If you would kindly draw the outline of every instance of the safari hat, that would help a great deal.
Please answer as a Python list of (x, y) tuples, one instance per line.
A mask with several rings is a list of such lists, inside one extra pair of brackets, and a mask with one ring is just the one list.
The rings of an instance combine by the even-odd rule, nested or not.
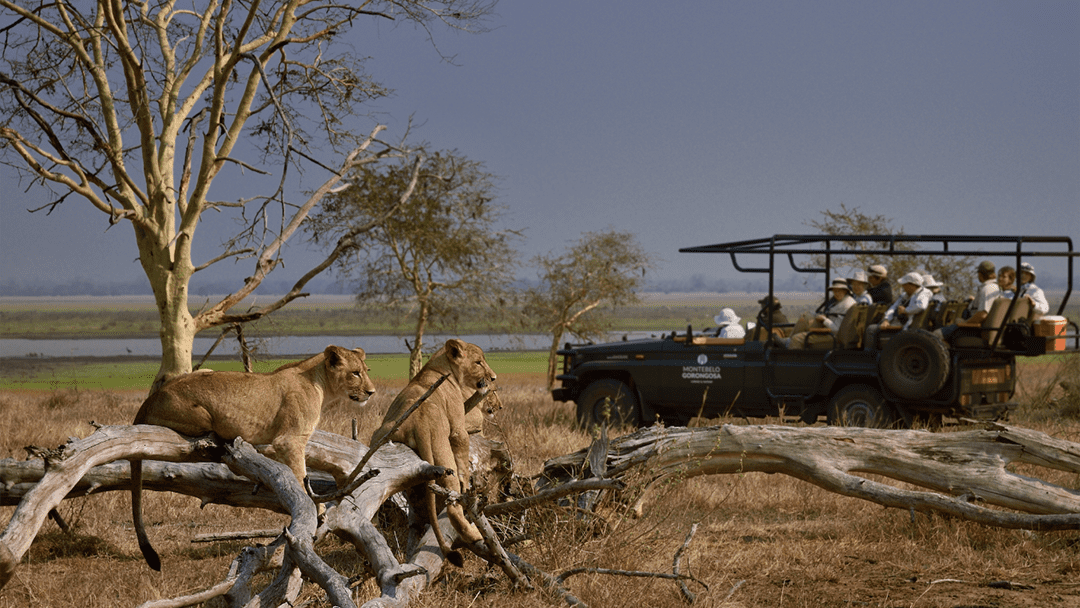
[(922, 276), (918, 273), (914, 272), (909, 272), (902, 277), (899, 281), (900, 285), (907, 284), (914, 284), (919, 286), (923, 286), (923, 280)]
[(778, 298), (774, 297), (771, 298), (771, 304), (770, 299), (767, 295), (761, 299), (757, 301), (763, 307), (770, 303), (771, 308), (776, 309), (781, 308), (781, 304)]
[(838, 278), (833, 280), (830, 289), (834, 289), (838, 288), (843, 289), (850, 292), (851, 291), (850, 287), (845, 279)]
[(978, 272), (985, 274), (990, 274), (996, 272), (996, 268), (993, 262), (986, 260), (980, 263), (977, 268)]
[(1019, 273), (1030, 273), (1032, 277), (1032, 281), (1034, 281), (1036, 277), (1035, 271), (1033, 267), (1030, 263), (1025, 262), (1020, 264), (1019, 269)]
[(868, 283), (868, 278), (865, 271), (861, 270), (855, 270), (852, 276), (848, 278), (848, 282), (855, 281), (864, 283)]
[(731, 308), (723, 308), (718, 315), (713, 318), (718, 327), (739, 324), (741, 320)]
[(932, 288), (941, 287), (944, 285), (936, 281), (934, 277), (930, 274), (923, 275), (922, 285), (923, 287)]
[(867, 270), (870, 275), (883, 278), (887, 277), (887, 270), (885, 266), (881, 265), (870, 265)]

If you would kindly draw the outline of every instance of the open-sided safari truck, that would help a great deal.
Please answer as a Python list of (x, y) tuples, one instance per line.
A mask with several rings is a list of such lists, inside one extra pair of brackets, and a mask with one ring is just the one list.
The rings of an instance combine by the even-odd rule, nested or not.
[[(911, 426), (916, 420), (933, 424), (945, 416), (983, 420), (999, 419), (1012, 406), (1016, 383), (1016, 357), (1042, 355), (1050, 351), (1080, 353), (1080, 336), (1076, 321), (1062, 318), (1072, 289), (1074, 251), (1070, 237), (855, 235), (777, 235), (766, 238), (679, 249), (685, 253), (726, 253), (740, 272), (768, 274), (770, 302), (778, 261), (786, 258), (793, 271), (822, 276), (827, 296), (836, 259), (869, 251), (882, 256), (955, 256), (1016, 259), (1016, 269), (1024, 260), (1058, 258), (1067, 271), (1068, 288), (1048, 317), (1036, 321), (1026, 298), (997, 298), (981, 325), (963, 321), (964, 300), (936, 304), (913, 320), (908, 329), (874, 330), (887, 305), (853, 305), (834, 334), (826, 330), (809, 335), (805, 348), (788, 348), (782, 338), (792, 328), (773, 326), (770, 316), (760, 317), (745, 338), (734, 339), (695, 334), (691, 326), (660, 338), (597, 344), (567, 344), (558, 352), (562, 357), (561, 386), (552, 390), (555, 401), (575, 401), (578, 422), (587, 427), (607, 419), (644, 426), (658, 419), (669, 425), (685, 425), (692, 417), (796, 415), (809, 424), (824, 416), (830, 424), (877, 427)], [(958, 324), (947, 343), (933, 329)]]

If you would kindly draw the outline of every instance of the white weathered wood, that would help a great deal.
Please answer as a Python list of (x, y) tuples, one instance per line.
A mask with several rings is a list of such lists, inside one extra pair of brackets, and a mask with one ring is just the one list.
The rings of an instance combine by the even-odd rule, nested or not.
[(163, 427), (137, 425), (133, 426), (105, 426), (84, 439), (71, 442), (54, 451), (46, 460), (46, 471), (44, 476), (23, 498), (0, 537), (0, 541), (17, 561), (22, 558), (52, 508), (59, 504), (81, 478), (96, 465), (134, 457), (161, 460), (180, 461), (197, 457), (208, 458), (207, 450), (216, 447), (215, 443), (204, 438), (187, 438)]
[[(832, 491), (894, 507), (947, 513), (992, 526), (1049, 530), (1080, 528), (1080, 492), (1035, 478), (1011, 473), (1006, 467), (1012, 463), (1027, 463), (1080, 473), (1080, 446), (1034, 431), (994, 425), (987, 429), (952, 433), (940, 433), (836, 427), (741, 426), (727, 425), (709, 428), (655, 427), (612, 440), (607, 468), (615, 469), (635, 459), (653, 477), (650, 486), (674, 477), (750, 472), (785, 473)], [(552, 480), (568, 479), (583, 466), (588, 453), (584, 450), (546, 462), (544, 475)], [(864, 474), (878, 475), (925, 488), (932, 491), (907, 490), (867, 479)], [(633, 506), (639, 513), (648, 495), (648, 486)], [(1023, 512), (1017, 513), (988, 508), (973, 501)]]

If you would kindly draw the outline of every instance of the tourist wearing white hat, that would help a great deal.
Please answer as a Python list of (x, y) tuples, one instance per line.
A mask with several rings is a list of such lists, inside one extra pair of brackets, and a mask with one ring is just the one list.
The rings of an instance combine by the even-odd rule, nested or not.
[(863, 304), (869, 305), (874, 303), (872, 297), (867, 290), (869, 286), (868, 278), (864, 270), (855, 270), (850, 278), (848, 278), (848, 284), (851, 289), (851, 295), (855, 301), (856, 305)]
[(939, 302), (943, 303), (947, 301), (941, 290), (943, 284), (936, 281), (934, 277), (930, 274), (924, 274), (923, 279), (922, 286), (927, 289), (932, 293), (930, 300), (932, 302)]
[(889, 308), (886, 312), (880, 326), (887, 327), (893, 324), (903, 323), (904, 329), (908, 328), (915, 315), (927, 309), (932, 295), (930, 291), (922, 286), (922, 274), (911, 272), (902, 277), (899, 282), (903, 293)]
[(740, 324), (741, 320), (731, 308), (723, 308), (718, 315), (713, 318), (718, 328), (716, 335), (721, 338), (741, 338), (745, 337), (745, 331)]
[(1034, 313), (1040, 316), (1045, 315), (1049, 312), (1049, 306), (1048, 301), (1042, 289), (1035, 285), (1036, 274), (1032, 264), (1024, 262), (1020, 264), (1020, 280), (1021, 286), (1019, 290), (1019, 298), (1027, 297), (1031, 302)]

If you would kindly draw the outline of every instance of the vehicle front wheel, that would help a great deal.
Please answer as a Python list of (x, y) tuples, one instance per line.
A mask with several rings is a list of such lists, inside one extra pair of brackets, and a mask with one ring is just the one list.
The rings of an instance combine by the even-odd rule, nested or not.
[(843, 389), (835, 395), (829, 405), (827, 417), (830, 425), (871, 428), (893, 428), (898, 421), (898, 415), (896, 411), (881, 395), (875, 388), (863, 385), (851, 385)]
[(576, 401), (576, 416), (579, 427), (586, 429), (601, 425), (606, 420), (611, 428), (626, 425), (640, 426), (640, 410), (635, 394), (624, 382), (613, 379), (602, 379), (593, 382), (584, 389)]

